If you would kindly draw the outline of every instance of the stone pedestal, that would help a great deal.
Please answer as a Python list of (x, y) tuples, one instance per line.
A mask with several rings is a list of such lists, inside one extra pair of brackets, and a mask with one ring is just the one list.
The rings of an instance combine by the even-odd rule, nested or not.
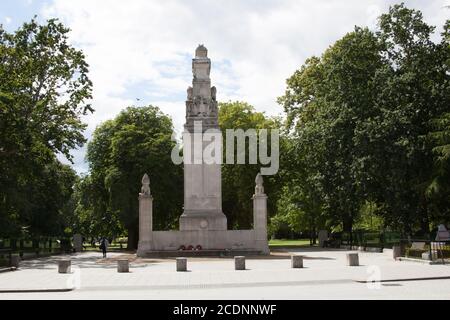
[(17, 269), (19, 268), (20, 262), (21, 258), (20, 260), (20, 255), (16, 254), (12, 254), (14, 255), (11, 255), (11, 265), (10, 267)]
[(179, 257), (181, 258), (176, 258), (176, 271), (179, 272), (186, 272), (187, 270), (187, 258)]
[(256, 185), (255, 189), (255, 193), (253, 196), (253, 216), (254, 222), (255, 238), (256, 248), (260, 250), (263, 254), (270, 254), (268, 243), (267, 230), (267, 196), (264, 192), (263, 181), (262, 175), (258, 174), (255, 180)]
[(243, 256), (236, 256), (238, 257), (234, 257), (235, 266), (235, 270), (245, 270), (246, 268), (245, 257)]
[(393, 246), (393, 259), (396, 260), (401, 256), (401, 246)]
[(139, 235), (138, 250), (137, 252), (138, 256), (143, 256), (148, 251), (153, 249), (152, 242), (153, 244), (152, 212), (153, 206), (153, 198), (151, 194), (150, 185), (150, 180), (149, 175), (145, 174), (142, 179), (142, 187), (141, 192), (139, 195)]
[(128, 273), (129, 271), (129, 261), (124, 259), (125, 260), (118, 260), (117, 263), (117, 272), (120, 273)]
[(325, 230), (320, 230), (318, 233), (318, 237), (319, 247), (323, 248), (324, 246), (325, 241), (329, 240), (328, 239), (328, 232)]
[(292, 255), (291, 258), (291, 267), (294, 268), (303, 268), (303, 256), (296, 255)]
[(347, 256), (347, 265), (350, 266), (359, 266), (359, 258), (358, 253), (348, 253)]
[(212, 211), (208, 212), (199, 210), (191, 213), (184, 212), (180, 217), (180, 230), (183, 231), (223, 231), (227, 230), (227, 220), (224, 214)]
[(64, 274), (71, 273), (71, 260), (62, 260), (58, 261), (58, 273)]
[(75, 234), (73, 237), (73, 245), (75, 252), (82, 252), (83, 250), (83, 236), (79, 234)]

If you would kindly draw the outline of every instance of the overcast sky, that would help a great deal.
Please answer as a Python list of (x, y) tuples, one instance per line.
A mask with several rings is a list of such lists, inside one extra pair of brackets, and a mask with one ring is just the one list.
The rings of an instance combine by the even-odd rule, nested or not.
[[(71, 43), (84, 51), (90, 66), (90, 77), (94, 84), (93, 103), (96, 112), (84, 119), (90, 125), (85, 134), (88, 139), (97, 125), (106, 120), (112, 118), (129, 105), (156, 105), (172, 117), (176, 130), (180, 133), (184, 122), (186, 90), (191, 82), (191, 59), (198, 44), (204, 44), (208, 49), (212, 64), (211, 78), (218, 91), (217, 96), (219, 101), (238, 100), (249, 102), (259, 111), (264, 111), (270, 115), (281, 114), (282, 110), (276, 103), (276, 98), (283, 94), (286, 79), (311, 55), (319, 55), (331, 44), (353, 29), (355, 25), (375, 28), (377, 16), (399, 1), (355, 0), (272, 0), (181, 0), (177, 1), (121, 0), (0, 0), (0, 22), (7, 29), (12, 31), (36, 14), (41, 22), (50, 17), (58, 17), (72, 29)], [(449, 0), (404, 1), (408, 7), (421, 10), (428, 23), (441, 27), (446, 19), (450, 18), (450, 10), (443, 7), (450, 4)], [(88, 171), (84, 160), (85, 148), (73, 152), (75, 160), (74, 168), (80, 173)]]

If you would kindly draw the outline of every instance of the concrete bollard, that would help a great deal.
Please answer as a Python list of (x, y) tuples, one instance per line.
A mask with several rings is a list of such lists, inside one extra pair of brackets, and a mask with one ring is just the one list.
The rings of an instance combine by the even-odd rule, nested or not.
[(291, 258), (291, 267), (294, 268), (303, 268), (303, 256), (297, 255), (292, 255)]
[(58, 261), (58, 273), (62, 273), (63, 274), (67, 273), (71, 273), (71, 260), (62, 260)]
[(401, 256), (401, 247), (399, 246), (393, 246), (393, 259), (396, 260)]
[(117, 263), (117, 272), (120, 273), (128, 273), (129, 271), (129, 261), (124, 259), (122, 260), (118, 260)]
[(245, 257), (243, 256), (236, 256), (235, 258), (234, 256), (235, 266), (235, 270), (246, 270), (245, 259)]
[(17, 269), (19, 268), (20, 262), (20, 255), (18, 254), (15, 254), (11, 255), (11, 267)]
[(350, 266), (359, 266), (359, 258), (358, 253), (348, 253), (347, 256), (347, 265)]
[(187, 258), (176, 258), (176, 268), (177, 272), (186, 272), (187, 270)]

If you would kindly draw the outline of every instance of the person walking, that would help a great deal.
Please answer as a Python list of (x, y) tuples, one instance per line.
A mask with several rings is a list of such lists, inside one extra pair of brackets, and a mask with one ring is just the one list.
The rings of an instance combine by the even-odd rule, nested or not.
[(106, 237), (102, 237), (100, 241), (100, 249), (101, 249), (103, 254), (103, 258), (106, 258), (107, 256), (107, 249), (109, 245), (109, 242)]

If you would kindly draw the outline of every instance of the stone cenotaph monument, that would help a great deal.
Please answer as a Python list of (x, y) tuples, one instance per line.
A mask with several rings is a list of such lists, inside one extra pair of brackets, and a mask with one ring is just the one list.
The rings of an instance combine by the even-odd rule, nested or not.
[[(253, 230), (227, 230), (227, 220), (222, 208), (221, 163), (206, 163), (201, 155), (210, 142), (204, 142), (203, 136), (207, 130), (209, 134), (221, 135), (218, 123), (218, 104), (216, 98), (216, 88), (211, 86), (210, 72), (211, 68), (211, 61), (208, 57), (208, 50), (201, 44), (196, 50), (192, 65), (193, 71), (193, 85), (187, 89), (186, 114), (186, 120), (183, 137), (184, 149), (184, 209), (179, 221), (180, 230), (168, 231), (153, 231), (152, 220), (153, 213), (152, 209), (153, 199), (151, 195), (149, 175), (145, 174), (142, 180), (142, 189), (139, 195), (139, 242), (137, 255), (142, 257), (151, 256), (224, 255), (269, 254), (267, 235), (267, 197), (264, 191), (262, 175), (258, 174), (255, 181), (256, 186), (253, 198)], [(164, 201), (162, 198), (154, 201)]]
[(207, 49), (202, 45), (197, 48), (193, 64), (193, 86), (188, 88), (188, 95), (186, 103), (186, 116), (185, 133), (183, 137), (185, 146), (189, 148), (191, 159), (184, 161), (184, 212), (180, 219), (180, 230), (209, 230), (222, 231), (227, 230), (227, 220), (222, 211), (221, 180), (221, 163), (206, 163), (196, 155), (195, 142), (196, 136), (203, 145), (198, 155), (203, 153), (204, 148), (210, 143), (203, 141), (202, 136), (205, 131), (221, 134), (218, 123), (218, 104), (216, 98), (216, 88), (211, 86), (210, 72), (211, 68), (211, 62), (207, 55)]

